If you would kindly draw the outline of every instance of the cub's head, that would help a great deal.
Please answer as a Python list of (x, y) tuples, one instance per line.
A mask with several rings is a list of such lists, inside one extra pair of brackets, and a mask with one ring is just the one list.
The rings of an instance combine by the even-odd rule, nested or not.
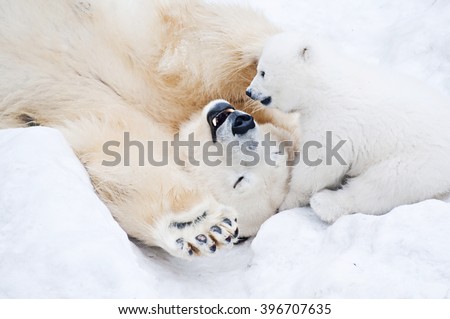
[(254, 100), (260, 101), (265, 106), (278, 108), (283, 111), (288, 112), (300, 109), (304, 98), (311, 83), (311, 75), (313, 71), (311, 65), (312, 55), (310, 41), (305, 42), (299, 34), (286, 32), (277, 35), (269, 39), (264, 48), (257, 67), (257, 73), (246, 92), (247, 95)]
[(288, 147), (280, 147), (280, 143), (289, 139), (289, 133), (270, 124), (258, 125), (251, 115), (238, 110), (224, 100), (217, 100), (208, 104), (201, 113), (195, 114), (181, 129), (179, 138), (196, 145), (189, 150), (185, 149), (182, 155), (187, 165), (187, 169), (193, 182), (202, 187), (204, 191), (214, 196), (217, 201), (225, 205), (232, 206), (238, 213), (238, 220), (241, 236), (246, 237), (255, 235), (262, 223), (276, 212), (284, 199), (288, 187), (289, 169), (287, 161), (293, 150)]

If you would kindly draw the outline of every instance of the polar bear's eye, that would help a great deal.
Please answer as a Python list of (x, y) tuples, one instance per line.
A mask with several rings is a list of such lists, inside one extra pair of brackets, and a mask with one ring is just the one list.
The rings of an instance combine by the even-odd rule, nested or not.
[(260, 74), (263, 79), (265, 76), (265, 71), (261, 71)]

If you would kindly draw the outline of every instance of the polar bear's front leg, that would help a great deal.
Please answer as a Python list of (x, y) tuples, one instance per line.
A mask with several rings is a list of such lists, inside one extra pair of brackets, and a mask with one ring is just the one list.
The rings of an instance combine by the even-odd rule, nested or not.
[(308, 166), (304, 163), (300, 163), (292, 169), (292, 173), (289, 191), (280, 209), (281, 211), (298, 207), (307, 206), (310, 202), (312, 196), (316, 193), (326, 188), (334, 188), (339, 187), (348, 169), (348, 165), (342, 165), (338, 163), (333, 165)]
[(291, 183), (290, 189), (280, 208), (280, 211), (283, 211), (291, 209), (298, 207), (303, 207), (308, 205), (310, 201), (311, 194), (308, 192), (303, 192), (298, 188), (300, 187), (296, 187), (296, 183), (292, 183), (292, 180)]
[[(340, 141), (335, 148), (331, 147), (332, 137), (328, 133), (323, 136), (305, 136), (304, 139), (309, 142), (302, 145), (300, 155), (297, 162), (292, 170), (289, 191), (280, 209), (284, 210), (308, 205), (312, 196), (316, 193), (327, 188), (336, 188), (340, 186), (350, 167), (351, 149), (351, 145), (345, 141)], [(339, 150), (335, 158), (331, 155), (336, 154), (336, 150)]]
[(311, 207), (323, 221), (331, 223), (344, 215), (359, 213), (371, 215), (380, 215), (388, 212), (394, 208), (401, 205), (410, 204), (441, 195), (443, 190), (450, 190), (450, 182), (446, 176), (450, 176), (450, 169), (447, 164), (448, 159), (443, 156), (439, 158), (438, 156), (418, 153), (419, 154), (410, 154), (409, 158), (405, 157), (392, 158), (376, 164), (370, 167), (362, 174), (349, 179), (346, 185), (337, 191), (323, 190), (314, 195), (311, 199)]
[(239, 233), (237, 215), (234, 209), (221, 205), (213, 201), (208, 201), (186, 212), (167, 215), (157, 222), (155, 226), (156, 238), (158, 245), (174, 256), (188, 259), (194, 255), (199, 256), (214, 254), (219, 249), (227, 247), (232, 247), (238, 240)]

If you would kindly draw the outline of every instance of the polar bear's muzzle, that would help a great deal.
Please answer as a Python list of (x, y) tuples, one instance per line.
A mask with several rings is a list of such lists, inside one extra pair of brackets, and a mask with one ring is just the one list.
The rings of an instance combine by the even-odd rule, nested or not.
[(251, 98), (251, 99), (256, 101), (260, 101), (260, 103), (266, 106), (269, 106), (272, 102), (272, 97), (270, 96), (266, 96), (254, 90), (253, 88), (249, 87), (246, 91), (246, 95)]
[(207, 120), (209, 125), (211, 129), (211, 133), (213, 142), (217, 142), (217, 132), (220, 127), (226, 123), (230, 125), (233, 136), (238, 135), (243, 135), (252, 129), (256, 128), (256, 124), (252, 116), (246, 113), (236, 110), (233, 106), (226, 102), (220, 102), (217, 103), (211, 108), (207, 114)]

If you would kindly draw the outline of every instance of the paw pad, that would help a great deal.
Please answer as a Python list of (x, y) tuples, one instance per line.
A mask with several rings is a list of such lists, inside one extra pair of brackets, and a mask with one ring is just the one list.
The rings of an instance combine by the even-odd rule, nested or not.
[(212, 226), (210, 230), (213, 232), (220, 234), (222, 234), (222, 230), (221, 228), (217, 226)]
[(232, 225), (232, 221), (230, 219), (226, 218), (223, 220), (223, 222), (231, 227)]
[(239, 231), (237, 221), (235, 217), (235, 211), (222, 207), (217, 211), (213, 212), (209, 211), (196, 218), (189, 220), (189, 218), (179, 220), (171, 220), (168, 226), (174, 241), (170, 247), (170, 250), (173, 255), (188, 259), (194, 256), (198, 256), (215, 254), (219, 250), (226, 247), (233, 247), (233, 245), (238, 239)]
[(199, 235), (196, 237), (196, 241), (200, 243), (201, 244), (206, 244), (208, 240), (206, 236), (204, 235)]

